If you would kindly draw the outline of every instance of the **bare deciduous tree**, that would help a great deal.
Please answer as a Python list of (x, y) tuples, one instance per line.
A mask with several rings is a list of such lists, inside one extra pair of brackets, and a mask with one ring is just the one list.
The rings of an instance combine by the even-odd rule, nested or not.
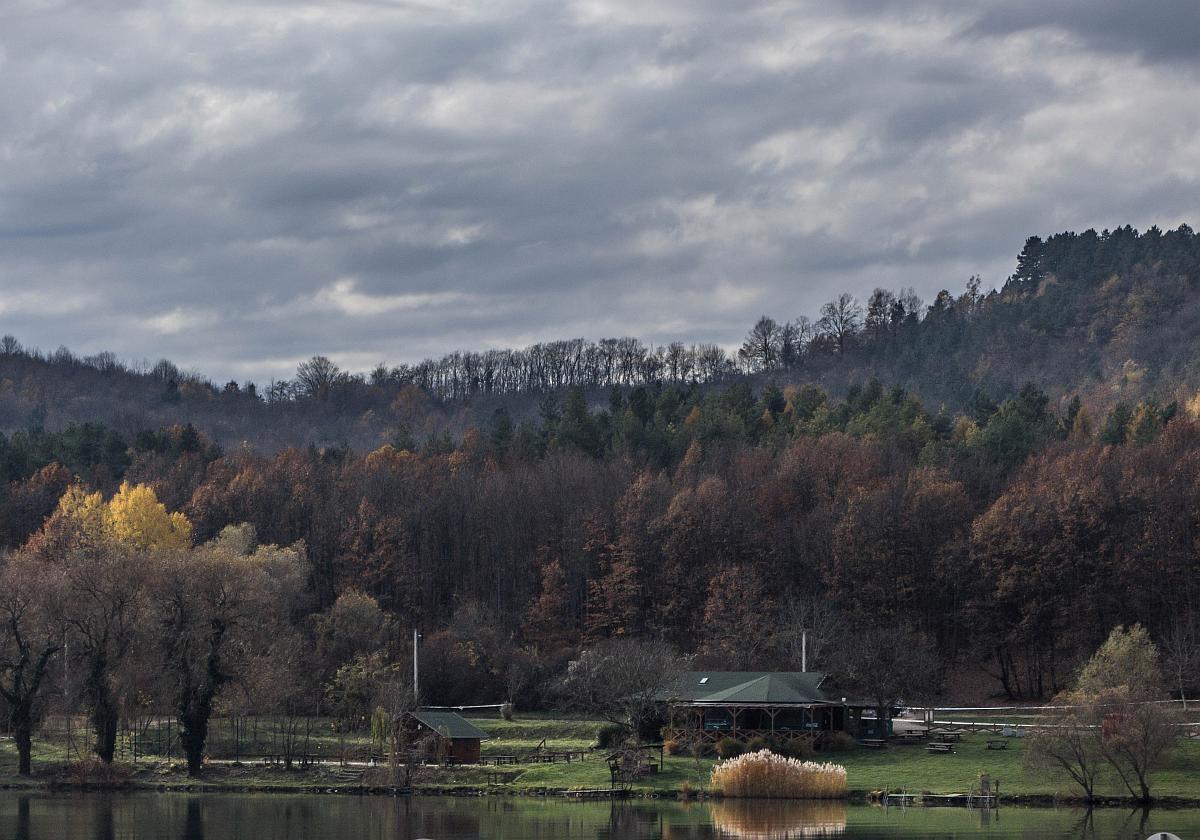
[(845, 638), (846, 628), (844, 619), (832, 606), (829, 599), (809, 594), (789, 597), (781, 606), (771, 642), (776, 657), (790, 669), (800, 670), (803, 663), (809, 670), (829, 671), (836, 663), (832, 661), (839, 639)]
[(1144, 803), (1151, 802), (1150, 772), (1159, 765), (1166, 753), (1178, 740), (1178, 715), (1167, 705), (1135, 699), (1124, 689), (1099, 695), (1098, 701), (1104, 713), (1099, 732), (1100, 751), (1136, 801)]
[(288, 616), (303, 588), (307, 571), (297, 551), (268, 546), (246, 553), (237, 529), (229, 528), (229, 541), (219, 539), (195, 549), (157, 554), (151, 596), (162, 661), (169, 676), (171, 697), (180, 726), (180, 739), (186, 755), (189, 775), (201, 773), (209, 722), (216, 699), (227, 684), (243, 678), (273, 652), (286, 647), (280, 640), (289, 632)]
[(0, 569), (0, 696), (7, 705), (14, 739), (18, 752), (18, 774), (28, 776), (31, 772), (31, 740), (42, 689), (52, 659), (62, 648), (62, 634), (53, 617), (59, 590), (57, 575), (42, 568), (27, 555), (18, 555), (9, 559)]
[(687, 662), (671, 644), (660, 640), (619, 637), (584, 651), (577, 660), (572, 661), (559, 687), (560, 693), (569, 706), (580, 711), (599, 715), (612, 722), (627, 726), (635, 738), (640, 739), (650, 721), (655, 719), (664, 691), (677, 681)]
[(762, 371), (774, 369), (779, 364), (781, 328), (774, 320), (763, 315), (754, 325), (738, 352), (739, 356), (750, 371)]
[(1094, 799), (1097, 782), (1106, 763), (1097, 734), (1099, 718), (1094, 704), (1089, 703), (1087, 698), (1071, 693), (1065, 693), (1055, 700), (1054, 707), (1039, 715), (1038, 724), (1030, 733), (1026, 743), (1025, 756), (1029, 769), (1064, 773), (1082, 789), (1086, 800)]
[(838, 672), (844, 674), (851, 688), (861, 693), (874, 704), (878, 721), (886, 721), (893, 707), (911, 703), (934, 692), (938, 670), (938, 659), (929, 638), (915, 629), (878, 622), (865, 622), (848, 641), (848, 648), (842, 653), (845, 663)]
[(1195, 626), (1190, 623), (1185, 615), (1178, 613), (1172, 616), (1166, 630), (1159, 643), (1162, 654), (1164, 667), (1171, 679), (1173, 689), (1178, 692), (1184, 711), (1188, 711), (1187, 687), (1195, 681), (1200, 670), (1200, 635)]
[(338, 366), (325, 356), (314, 356), (309, 360), (300, 364), (297, 369), (296, 380), (300, 393), (305, 396), (321, 399), (327, 398), (335, 385), (343, 379), (345, 375)]
[(862, 307), (854, 297), (847, 293), (843, 293), (835, 299), (822, 306), (818, 329), (835, 343), (839, 353), (844, 353), (848, 344), (857, 334), (861, 326), (863, 314)]

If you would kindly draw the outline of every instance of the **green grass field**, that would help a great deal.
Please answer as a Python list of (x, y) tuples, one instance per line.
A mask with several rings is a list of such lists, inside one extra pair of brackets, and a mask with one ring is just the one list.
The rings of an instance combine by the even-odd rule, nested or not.
[[(843, 752), (818, 754), (817, 759), (845, 765), (851, 790), (861, 792), (877, 790), (946, 793), (969, 792), (983, 773), (988, 773), (1004, 795), (1077, 795), (1077, 791), (1064, 779), (1032, 773), (1026, 769), (1022, 738), (1012, 738), (1006, 750), (986, 750), (987, 734), (966, 735), (951, 754), (929, 754), (922, 745), (892, 745), (885, 749), (856, 748)], [(470, 787), (522, 792), (609, 787), (609, 773), (602, 751), (590, 751), (582, 762), (424, 769), (417, 784), (437, 788)], [(483, 743), (483, 756), (526, 755), (543, 745), (553, 751), (586, 750), (593, 745), (603, 721), (524, 715), (513, 721), (476, 718), (473, 722), (493, 737)], [(333, 765), (290, 771), (249, 762), (239, 766), (215, 762), (206, 774), (207, 783), (220, 786), (298, 788), (345, 785), (352, 774)], [(1164, 767), (1153, 775), (1153, 793), (1159, 797), (1200, 797), (1200, 740), (1185, 741), (1172, 751)], [(694, 790), (706, 789), (713, 760), (667, 755), (662, 770), (633, 785), (636, 792), (676, 794), (685, 783)], [(131, 780), (138, 784), (171, 787), (196, 784), (187, 778), (178, 760), (153, 755), (136, 763)], [(60, 768), (64, 759), (63, 739), (35, 740), (34, 771), (44, 781)], [(321, 752), (331, 754), (345, 745), (365, 747), (366, 736), (338, 736), (323, 722), (313, 727), (322, 742)], [(16, 754), (11, 741), (0, 739), (0, 783), (16, 782)], [(1125, 791), (1111, 778), (1100, 787), (1103, 795), (1122, 796)], [(213, 728), (216, 739), (227, 737), (220, 722)]]

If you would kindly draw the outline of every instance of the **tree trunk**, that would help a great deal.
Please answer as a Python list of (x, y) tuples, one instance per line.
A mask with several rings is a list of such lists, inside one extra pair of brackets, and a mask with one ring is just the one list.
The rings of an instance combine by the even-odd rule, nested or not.
[(104, 763), (110, 764), (114, 761), (119, 720), (119, 713), (113, 700), (105, 689), (96, 697), (92, 713), (92, 722), (96, 738), (95, 753)]
[(179, 715), (180, 731), (180, 740), (185, 753), (189, 777), (198, 777), (202, 774), (204, 753), (208, 730), (209, 716), (207, 709), (198, 709)]
[(27, 777), (31, 775), (32, 713), (28, 705), (23, 704), (11, 709), (11, 716), (14, 740), (18, 751), (18, 775)]
[(107, 677), (107, 663), (105, 659), (98, 657), (90, 665), (86, 687), (87, 693), (91, 702), (91, 718), (96, 741), (94, 752), (105, 764), (110, 764), (114, 761), (119, 715), (119, 711), (108, 684)]
[(1139, 772), (1137, 773), (1141, 795), (1138, 801), (1144, 806), (1148, 807), (1153, 801), (1150, 793), (1150, 789), (1148, 781), (1148, 773)]

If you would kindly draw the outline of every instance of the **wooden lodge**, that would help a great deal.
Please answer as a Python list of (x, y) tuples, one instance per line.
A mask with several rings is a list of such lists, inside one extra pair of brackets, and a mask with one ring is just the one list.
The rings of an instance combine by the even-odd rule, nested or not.
[(405, 714), (402, 720), (410, 744), (420, 745), (427, 758), (444, 764), (479, 764), (481, 754), (481, 742), (490, 736), (454, 711), (419, 709)]
[(666, 737), (674, 741), (712, 743), (728, 737), (745, 743), (761, 736), (778, 740), (817, 740), (827, 733), (844, 732), (855, 738), (883, 738), (890, 734), (890, 721), (879, 727), (870, 702), (844, 697), (826, 674), (819, 672), (748, 672), (686, 671), (675, 684), (660, 694), (667, 707)]

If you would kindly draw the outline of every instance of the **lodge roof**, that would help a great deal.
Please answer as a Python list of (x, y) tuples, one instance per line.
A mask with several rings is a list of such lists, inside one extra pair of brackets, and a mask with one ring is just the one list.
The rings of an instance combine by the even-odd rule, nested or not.
[(689, 671), (682, 674), (675, 684), (661, 693), (660, 699), (680, 702), (700, 704), (737, 703), (789, 706), (842, 704), (843, 697), (835, 696), (827, 682), (827, 675), (822, 672), (757, 672), (725, 671)]
[(456, 712), (450, 711), (419, 709), (411, 713), (420, 723), (446, 737), (453, 739), (476, 739), (485, 740), (489, 738), (487, 733), (475, 726)]

